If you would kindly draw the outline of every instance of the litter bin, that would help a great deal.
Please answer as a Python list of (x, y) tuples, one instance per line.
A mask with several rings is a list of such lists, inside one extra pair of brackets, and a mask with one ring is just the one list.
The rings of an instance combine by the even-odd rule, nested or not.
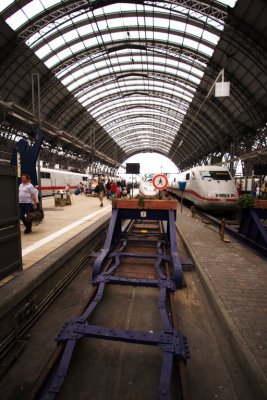
[(54, 194), (55, 206), (58, 207), (63, 207), (67, 205), (71, 205), (71, 199), (69, 194), (65, 193), (61, 193), (59, 192)]
[(58, 207), (63, 207), (64, 205), (63, 193), (55, 193), (54, 196), (55, 206)]

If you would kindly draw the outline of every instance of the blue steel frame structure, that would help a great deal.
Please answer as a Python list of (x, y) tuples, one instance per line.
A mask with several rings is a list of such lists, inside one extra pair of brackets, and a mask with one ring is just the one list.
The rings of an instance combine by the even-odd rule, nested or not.
[[(177, 288), (181, 289), (183, 285), (183, 276), (181, 263), (179, 259), (176, 240), (175, 218), (176, 210), (149, 210), (114, 208), (107, 235), (104, 247), (96, 259), (93, 268), (93, 282), (97, 287), (96, 294), (85, 311), (81, 316), (66, 323), (57, 338), (57, 342), (65, 342), (65, 348), (57, 367), (46, 388), (41, 395), (41, 399), (51, 400), (55, 398), (63, 384), (77, 343), (81, 338), (86, 337), (155, 346), (159, 346), (163, 353), (163, 357), (160, 380), (158, 390), (158, 400), (171, 400), (171, 378), (174, 362), (181, 359), (185, 361), (190, 357), (187, 340), (180, 330), (175, 329), (171, 320), (167, 306), (167, 297), (169, 292), (174, 292)], [(88, 320), (102, 298), (107, 284), (120, 284), (159, 288), (158, 307), (163, 328), (160, 332), (123, 330), (89, 324)], [(155, 241), (157, 249), (157, 254), (131, 254), (123, 251), (128, 241), (140, 240), (140, 234), (122, 232), (122, 222), (126, 220), (152, 220), (167, 221), (167, 234), (157, 233), (149, 233), (150, 239)], [(144, 279), (113, 276), (114, 272), (120, 264), (120, 260), (122, 256), (141, 258), (155, 258), (155, 268), (159, 279)], [(161, 267), (166, 261), (170, 263), (173, 271), (171, 277), (167, 277)], [(111, 259), (111, 265), (104, 271), (105, 263)], [(165, 245), (169, 246), (169, 255), (164, 251)], [(119, 250), (114, 250), (115, 245), (120, 242)]]

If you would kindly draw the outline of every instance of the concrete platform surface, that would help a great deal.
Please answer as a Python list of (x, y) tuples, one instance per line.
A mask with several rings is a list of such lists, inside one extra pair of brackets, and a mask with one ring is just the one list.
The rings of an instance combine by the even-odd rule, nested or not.
[(255, 389), (256, 399), (267, 399), (267, 266), (267, 261), (231, 238), (225, 242), (221, 240), (218, 230), (198, 217), (192, 218), (191, 212), (184, 208), (182, 212), (178, 209), (177, 218), (177, 226), (185, 240), (199, 273), (206, 292), (217, 312), (226, 332), (246, 375)]
[(21, 224), (21, 237), (23, 264), (23, 271), (33, 265), (62, 244), (85, 229), (102, 216), (107, 213), (111, 213), (111, 202), (105, 198), (103, 207), (100, 207), (100, 203), (98, 197), (87, 197), (83, 195), (71, 195), (72, 205), (60, 207), (55, 206), (54, 198), (49, 197), (43, 199), (44, 220), (38, 225), (32, 227), (32, 233), (28, 234), (24, 234), (24, 226)]

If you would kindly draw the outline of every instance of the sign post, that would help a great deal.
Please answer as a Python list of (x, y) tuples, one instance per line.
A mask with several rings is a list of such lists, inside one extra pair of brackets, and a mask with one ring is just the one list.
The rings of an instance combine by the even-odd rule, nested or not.
[(140, 163), (126, 163), (126, 174), (132, 174), (132, 199), (133, 197), (133, 174), (139, 174), (140, 172)]
[(178, 184), (179, 191), (181, 191), (181, 212), (182, 214), (183, 202), (183, 194), (185, 190), (186, 186), (186, 182), (184, 181), (179, 181)]
[(164, 190), (168, 185), (168, 178), (163, 174), (159, 174), (155, 175), (152, 181), (153, 186), (160, 191), (160, 190)]

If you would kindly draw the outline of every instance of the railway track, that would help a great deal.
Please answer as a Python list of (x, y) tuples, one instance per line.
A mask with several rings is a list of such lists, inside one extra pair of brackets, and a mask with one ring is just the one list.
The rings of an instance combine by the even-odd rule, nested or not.
[[(106, 365), (109, 374), (111, 365), (121, 384), (115, 383), (115, 391), (126, 392), (123, 398), (149, 398), (169, 399), (176, 398), (189, 399), (185, 370), (185, 362), (189, 355), (186, 338), (180, 332), (175, 315), (175, 284), (171, 277), (170, 256), (165, 223), (157, 221), (135, 221), (131, 222), (114, 248), (101, 274), (97, 275), (94, 280), (95, 285), (86, 308), (80, 316), (65, 325), (58, 337), (61, 351), (57, 353), (55, 370), (47, 385), (39, 383), (30, 398), (51, 399), (71, 399), (73, 395), (72, 390), (77, 378), (77, 369), (79, 369), (79, 381), (82, 382), (80, 366), (85, 353), (90, 359), (92, 386), (105, 386), (107, 392), (103, 398), (108, 398), (109, 386), (105, 375)], [(143, 379), (135, 380), (136, 370), (143, 371)], [(135, 382), (130, 391), (122, 388), (128, 382)], [(86, 389), (88, 383), (88, 372), (85, 368), (84, 384)], [(118, 295), (117, 285), (123, 286)], [(94, 348), (102, 349), (95, 354)], [(98, 357), (101, 352), (101, 363)], [(152, 369), (151, 358), (154, 362)], [(103, 397), (103, 387), (101, 391)]]
[[(224, 238), (226, 233), (231, 237), (241, 242), (246, 246), (257, 252), (257, 253), (266, 258), (267, 256), (267, 250), (266, 246), (261, 243), (257, 239), (257, 234), (256, 232), (254, 240), (250, 237), (244, 235), (239, 232), (240, 219), (237, 215), (231, 218), (227, 215), (215, 216), (197, 209), (197, 214), (205, 221), (211, 223), (218, 228), (218, 231), (221, 236), (222, 240), (228, 240)], [(267, 228), (263, 226), (264, 230)], [(253, 227), (250, 228), (253, 230)]]

